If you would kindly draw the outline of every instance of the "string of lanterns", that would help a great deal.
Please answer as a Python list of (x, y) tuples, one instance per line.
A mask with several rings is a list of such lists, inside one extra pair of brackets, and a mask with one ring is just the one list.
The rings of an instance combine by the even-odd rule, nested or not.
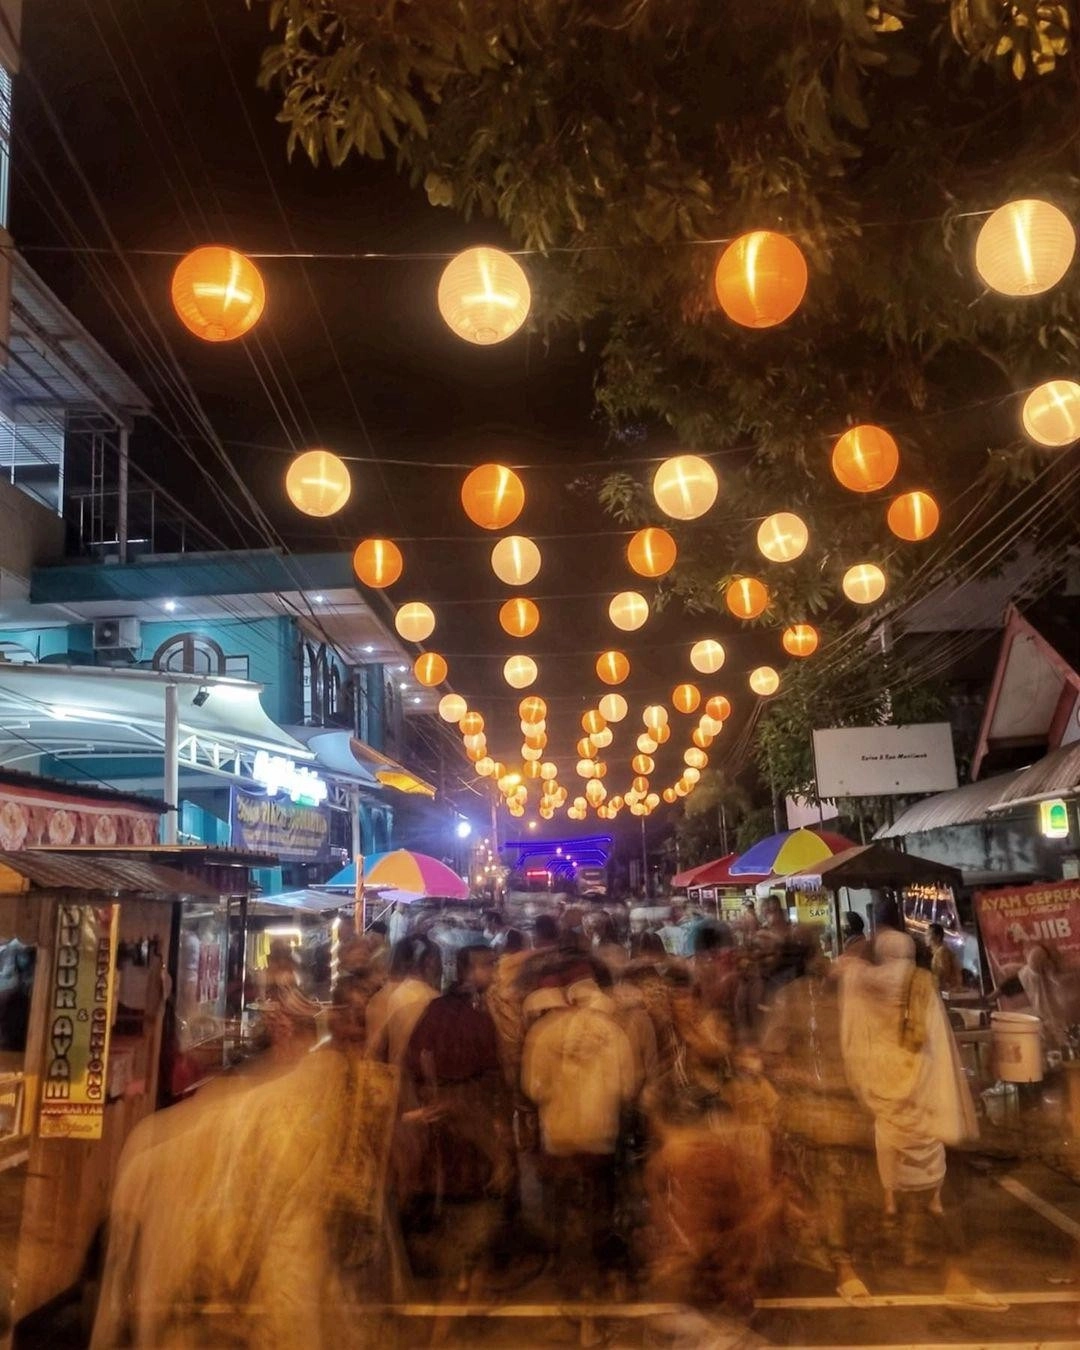
[[(1009, 298), (1040, 295), (1061, 282), (1074, 260), (1077, 235), (1066, 214), (1048, 201), (1025, 199), (1007, 203), (985, 219), (975, 240), (974, 269), (988, 288)], [(810, 281), (805, 256), (796, 241), (775, 231), (752, 231), (727, 244), (713, 271), (713, 291), (722, 313), (741, 327), (764, 330), (785, 323), (801, 308)], [(645, 707), (628, 792), (609, 798), (603, 782), (607, 764), (596, 756), (613, 742), (611, 726), (628, 716), (627, 700), (610, 689), (627, 681), (632, 665), (624, 652), (611, 648), (598, 655), (594, 672), (609, 691), (583, 716), (578, 769), (587, 786), (567, 812), (649, 812), (662, 798), (648, 788), (656, 764), (652, 753), (670, 737), (667, 707), (658, 703)], [(183, 326), (204, 342), (228, 342), (244, 337), (260, 320), (268, 303), (265, 283), (254, 261), (230, 247), (198, 247), (179, 261), (171, 282), (172, 303)], [(478, 246), (451, 258), (441, 274), (436, 297), (439, 311), (452, 333), (476, 345), (496, 345), (522, 329), (532, 307), (529, 280), (519, 262), (500, 250)], [(457, 694), (446, 694), (439, 702), (439, 715), (460, 728), (465, 749), (481, 777), (494, 776), (510, 810), (521, 813), (528, 795), (527, 778), (541, 782), (541, 814), (559, 809), (569, 798), (554, 761), (542, 759), (547, 742), (545, 702), (532, 694), (521, 703), (522, 770), (507, 770), (488, 755), (483, 719)], [(491, 571), (507, 587), (527, 587), (538, 577), (544, 560), (537, 543), (523, 534), (503, 534), (525, 509), (525, 486), (517, 473), (502, 464), (484, 464), (470, 471), (460, 488), (463, 511), (478, 528), (502, 534), (491, 548)], [(900, 468), (900, 448), (888, 429), (860, 422), (835, 439), (829, 460), (840, 487), (864, 497), (891, 485)], [(720, 477), (705, 458), (683, 453), (662, 461), (652, 480), (652, 496), (661, 514), (677, 522), (697, 521), (713, 508), (721, 491)], [(318, 519), (344, 509), (353, 491), (349, 469), (332, 451), (317, 447), (295, 457), (285, 475), (285, 493), (299, 511)], [(1056, 450), (1080, 440), (1080, 382), (1055, 378), (1027, 392), (1020, 414), (1024, 432), (1036, 445)], [(930, 492), (920, 489), (898, 494), (886, 507), (886, 525), (896, 538), (914, 544), (930, 538), (940, 526), (941, 510)], [(672, 801), (692, 790), (708, 761), (707, 748), (731, 712), (727, 698), (710, 697), (684, 754), (685, 772), (661, 793)], [(811, 541), (805, 522), (792, 511), (777, 511), (759, 522), (756, 548), (767, 562), (784, 566), (803, 556)], [(661, 579), (677, 564), (678, 544), (668, 529), (651, 524), (635, 532), (627, 547), (627, 565), (636, 576)], [(404, 558), (393, 540), (374, 537), (358, 543), (352, 561), (358, 580), (376, 590), (396, 585), (404, 573)], [(726, 584), (723, 601), (730, 614), (747, 623), (765, 615), (771, 600), (768, 584), (758, 577), (738, 575)], [(888, 581), (881, 566), (868, 558), (846, 568), (840, 588), (853, 605), (873, 605), (884, 595)], [(649, 622), (650, 600), (638, 590), (626, 590), (612, 597), (607, 615), (616, 630), (633, 633)], [(536, 601), (515, 595), (499, 607), (499, 626), (515, 640), (530, 637), (542, 622)], [(432, 606), (412, 599), (396, 608), (396, 632), (406, 641), (424, 643), (437, 629)], [(783, 628), (779, 643), (789, 658), (807, 659), (821, 642), (815, 627), (800, 621)], [(534, 685), (540, 674), (535, 658), (518, 652), (504, 660), (503, 679), (516, 691)], [(689, 663), (699, 674), (714, 675), (727, 657), (722, 643), (706, 637), (691, 646)], [(447, 681), (447, 659), (430, 650), (417, 656), (413, 669), (418, 683), (431, 688)], [(759, 697), (772, 697), (781, 685), (777, 669), (764, 664), (749, 672), (748, 688)], [(702, 704), (698, 687), (682, 682), (671, 692), (672, 709), (690, 717)]]

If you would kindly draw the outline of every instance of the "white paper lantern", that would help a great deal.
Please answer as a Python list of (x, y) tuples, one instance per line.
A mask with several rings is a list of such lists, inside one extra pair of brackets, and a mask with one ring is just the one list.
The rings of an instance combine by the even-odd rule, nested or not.
[(1034, 442), (1045, 447), (1058, 448), (1071, 444), (1080, 438), (1080, 383), (1062, 379), (1047, 382), (1032, 390), (1025, 401), (1022, 412), (1023, 425), (1027, 434)]
[(614, 626), (623, 631), (634, 631), (641, 628), (649, 618), (650, 608), (647, 599), (637, 591), (623, 591), (614, 596), (609, 605), (609, 618)]
[(754, 669), (749, 676), (749, 685), (752, 691), (760, 696), (765, 697), (771, 696), (778, 690), (780, 683), (780, 677), (776, 670), (769, 666), (761, 666)]
[(447, 324), (456, 335), (477, 345), (490, 345), (504, 341), (518, 331), (528, 316), (531, 300), (529, 281), (520, 264), (510, 255), (494, 248), (474, 247), (459, 254), (445, 268), (440, 279), (437, 298), (439, 311)]
[(695, 519), (706, 513), (713, 505), (718, 495), (719, 483), (716, 473), (706, 460), (694, 455), (679, 455), (664, 461), (657, 470), (653, 482), (653, 494), (659, 508), (672, 519), (685, 520)]
[(1002, 294), (1018, 297), (1042, 294), (1060, 282), (1072, 264), (1076, 243), (1075, 229), (1069, 219), (1057, 206), (1039, 199), (1021, 199), (1010, 202), (993, 212), (981, 227), (976, 241), (975, 264), (978, 274), (988, 286)]
[(453, 724), (458, 724), (468, 711), (466, 700), (458, 694), (452, 693), (443, 696), (440, 700), (438, 707), (439, 716), (443, 720)]
[(491, 566), (496, 576), (507, 585), (525, 585), (535, 579), (541, 568), (541, 553), (534, 541), (524, 536), (511, 535), (500, 539), (491, 550)]
[(886, 588), (886, 578), (881, 568), (871, 563), (862, 563), (849, 568), (842, 579), (842, 588), (848, 599), (857, 604), (872, 604), (882, 597)]
[(600, 700), (598, 708), (608, 723), (617, 723), (626, 717), (628, 710), (628, 703), (623, 695), (614, 692), (605, 694)]
[(399, 635), (408, 641), (419, 642), (426, 640), (434, 631), (436, 624), (435, 615), (431, 607), (422, 602), (409, 602), (399, 608), (395, 616), (395, 628)]
[(805, 551), (808, 541), (808, 529), (800, 517), (790, 512), (777, 512), (767, 517), (760, 525), (757, 534), (757, 546), (763, 555), (772, 562), (785, 563), (795, 560)]
[(503, 673), (507, 684), (516, 689), (524, 688), (533, 684), (537, 678), (538, 670), (536, 662), (530, 657), (522, 655), (513, 655), (504, 663)]
[(726, 656), (725, 649), (718, 641), (707, 639), (694, 644), (690, 653), (690, 661), (695, 670), (704, 674), (713, 674), (720, 670), (724, 663)]

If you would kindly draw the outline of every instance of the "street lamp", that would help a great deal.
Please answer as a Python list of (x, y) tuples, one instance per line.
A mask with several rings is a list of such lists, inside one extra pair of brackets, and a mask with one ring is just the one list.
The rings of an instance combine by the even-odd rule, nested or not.
[(469, 838), (472, 832), (472, 826), (470, 821), (464, 818), (460, 818), (456, 825), (456, 832), (457, 838), (463, 840)]

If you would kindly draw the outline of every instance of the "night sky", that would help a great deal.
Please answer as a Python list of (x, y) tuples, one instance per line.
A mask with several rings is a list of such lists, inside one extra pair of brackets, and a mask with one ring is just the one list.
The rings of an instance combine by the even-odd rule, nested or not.
[[(478, 348), (454, 338), (437, 314), (435, 295), (442, 258), (384, 261), (260, 260), (269, 294), (267, 314), (248, 342), (207, 345), (188, 335), (173, 315), (167, 291), (176, 255), (204, 242), (228, 243), (250, 253), (304, 251), (452, 252), (477, 242), (507, 244), (496, 225), (433, 208), (387, 165), (353, 159), (341, 170), (288, 160), (274, 97), (255, 88), (266, 15), (235, 0), (33, 0), (23, 19), (27, 74), (17, 82), (12, 226), (17, 245), (88, 328), (149, 393), (164, 426), (142, 425), (132, 447), (136, 462), (227, 542), (263, 546), (269, 541), (247, 515), (218, 455), (177, 393), (177, 378), (186, 377), (223, 448), (291, 549), (351, 548), (366, 534), (387, 534), (401, 541), (407, 570), (392, 599), (431, 601), (441, 622), (429, 646), (448, 655), (451, 685), (498, 721), (496, 753), (516, 754), (518, 697), (502, 683), (501, 662), (518, 648), (538, 657), (542, 674), (536, 688), (556, 709), (552, 746), (572, 793), (580, 789), (572, 771), (579, 715), (603, 693), (592, 668), (598, 651), (614, 645), (628, 652), (635, 670), (624, 689), (635, 709), (690, 676), (685, 644), (704, 636), (726, 636), (724, 621), (667, 613), (633, 635), (618, 634), (607, 621), (607, 600), (619, 588), (650, 589), (624, 565), (627, 532), (600, 511), (594, 490), (605, 465), (618, 466), (626, 453), (593, 410), (592, 385), (599, 332), (564, 331), (549, 343), (527, 331), (494, 348)], [(536, 636), (516, 644), (497, 625), (498, 604), (507, 594), (487, 567), (493, 537), (471, 525), (459, 507), (458, 490), (468, 466), (491, 459), (526, 467), (527, 508), (512, 529), (536, 537), (545, 555), (541, 577), (523, 591), (540, 602), (544, 620)], [(382, 461), (353, 465), (353, 500), (326, 523), (299, 516), (284, 499), (283, 476), (291, 453), (320, 443), (340, 454)], [(779, 645), (773, 634), (740, 635), (737, 659), (705, 693), (726, 692), (746, 711), (745, 670)], [(612, 791), (629, 786), (628, 760), (641, 725), (634, 710), (612, 749)], [(685, 721), (654, 776), (657, 789), (677, 775), (694, 720)], [(671, 447), (657, 437), (632, 446), (633, 455), (661, 454)]]

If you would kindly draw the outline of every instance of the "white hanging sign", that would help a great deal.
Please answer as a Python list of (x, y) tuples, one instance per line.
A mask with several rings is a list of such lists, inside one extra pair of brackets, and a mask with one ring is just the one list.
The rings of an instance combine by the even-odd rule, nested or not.
[(313, 770), (297, 764), (289, 758), (270, 754), (260, 750), (255, 757), (252, 777), (263, 786), (270, 796), (285, 791), (293, 802), (314, 805), (320, 805), (328, 797), (328, 785)]

